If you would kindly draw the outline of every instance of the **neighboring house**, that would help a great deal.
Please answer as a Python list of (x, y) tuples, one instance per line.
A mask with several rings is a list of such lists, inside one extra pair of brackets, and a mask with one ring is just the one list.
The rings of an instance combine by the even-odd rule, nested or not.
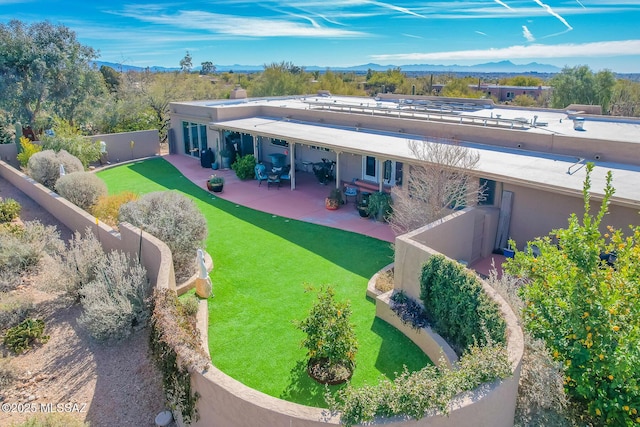
[(565, 226), (569, 214), (583, 212), (582, 191), (586, 162), (593, 161), (597, 166), (592, 176), (593, 202), (601, 198), (607, 171), (612, 169), (616, 191), (611, 200), (610, 213), (605, 222), (620, 229), (640, 222), (640, 120), (620, 117), (577, 115), (572, 111), (532, 109), (495, 106), (491, 100), (454, 99), (386, 94), (375, 98), (336, 96), (305, 96), (184, 102), (171, 103), (170, 145), (173, 152), (196, 157), (210, 146), (219, 160), (220, 149), (228, 149), (239, 155), (253, 154), (261, 161), (272, 163), (285, 159), (286, 164), (296, 165), (291, 170), (291, 190), (297, 190), (296, 174), (310, 170), (310, 165), (324, 158), (336, 161), (336, 183), (349, 182), (357, 179), (383, 191), (403, 183), (403, 177), (417, 161), (409, 149), (408, 141), (417, 140), (429, 143), (451, 143), (464, 145), (480, 153), (480, 161), (473, 173), (487, 185), (486, 199), (481, 202), (489, 214), (474, 225), (473, 249), (468, 261), (487, 256), (497, 245), (497, 235), (514, 238), (520, 247), (535, 237), (547, 234), (551, 229)]
[[(550, 86), (509, 86), (483, 83), (481, 84), (470, 84), (469, 88), (475, 91), (484, 93), (484, 98), (493, 98), (500, 102), (510, 102), (520, 95), (527, 95), (536, 100), (549, 96), (553, 88)], [(433, 94), (436, 95), (440, 94), (445, 85), (443, 84), (434, 84), (432, 87)]]

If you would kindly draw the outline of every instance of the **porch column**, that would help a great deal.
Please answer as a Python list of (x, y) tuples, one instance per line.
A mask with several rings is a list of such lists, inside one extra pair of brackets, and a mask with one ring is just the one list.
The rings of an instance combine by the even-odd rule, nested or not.
[(335, 177), (336, 181), (336, 188), (339, 189), (340, 187), (340, 158), (341, 152), (339, 151), (335, 151), (336, 153), (336, 173)]
[(381, 192), (383, 191), (384, 171), (383, 169), (385, 160), (386, 159), (376, 158), (378, 170), (378, 181), (379, 187), (378, 191)]
[(293, 141), (289, 143), (289, 147), (290, 153), (289, 151), (290, 161), (289, 160), (290, 168), (290, 172), (289, 170), (290, 178), (290, 184), (291, 190), (294, 190), (296, 186), (296, 176), (295, 157), (295, 153), (296, 145)]

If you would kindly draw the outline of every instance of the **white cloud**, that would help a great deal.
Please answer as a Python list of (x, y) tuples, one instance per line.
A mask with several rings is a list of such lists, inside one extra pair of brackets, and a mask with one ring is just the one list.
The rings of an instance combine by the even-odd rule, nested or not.
[(476, 33), (480, 35), (487, 36), (489, 36), (485, 33), (480, 31), (475, 30), (477, 31), (473, 31)]
[(523, 36), (528, 42), (532, 42), (535, 41), (535, 38), (528, 28), (528, 27), (524, 25), (522, 26), (523, 32)]
[(578, 44), (565, 44), (551, 45), (535, 44), (523, 46), (519, 45), (503, 48), (431, 53), (386, 54), (372, 55), (372, 59), (381, 61), (394, 60), (418, 61), (429, 60), (447, 61), (452, 60), (491, 60), (524, 59), (551, 58), (590, 57), (638, 56), (640, 51), (640, 40), (624, 40), (620, 41), (598, 42)]

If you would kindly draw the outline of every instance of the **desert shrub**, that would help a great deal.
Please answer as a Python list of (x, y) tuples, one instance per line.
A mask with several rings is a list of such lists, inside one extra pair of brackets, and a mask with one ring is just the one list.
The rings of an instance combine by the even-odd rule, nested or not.
[(19, 216), (21, 210), (21, 206), (16, 200), (9, 198), (4, 199), (0, 199), (0, 222), (8, 222), (12, 221)]
[(184, 422), (188, 424), (198, 420), (198, 415), (196, 406), (198, 395), (191, 388), (189, 369), (206, 369), (210, 361), (201, 346), (198, 332), (193, 324), (180, 313), (180, 305), (175, 291), (155, 288), (153, 296), (153, 311), (151, 320), (150, 348), (155, 363), (162, 374), (165, 395), (171, 409), (179, 412)]
[(192, 294), (179, 299), (180, 303), (180, 309), (181, 313), (187, 317), (191, 318), (195, 317), (198, 311), (199, 304), (199, 300), (197, 296)]
[(490, 344), (483, 347), (471, 346), (458, 362), (457, 369), (451, 370), (443, 363), (439, 366), (429, 365), (419, 371), (413, 372), (404, 371), (393, 380), (383, 379), (378, 384), (359, 387), (348, 386), (337, 392), (335, 397), (328, 393), (324, 396), (332, 410), (341, 412), (341, 424), (348, 426), (370, 422), (377, 417), (385, 418), (399, 416), (420, 419), (428, 412), (447, 414), (448, 403), (459, 393), (476, 389), (482, 384), (509, 377), (512, 373), (506, 350), (503, 346)]
[(102, 257), (96, 269), (96, 276), (93, 281), (83, 286), (80, 290), (83, 313), (78, 322), (83, 325), (96, 340), (123, 339), (130, 335), (133, 330), (145, 327), (150, 316), (149, 292), (150, 286), (146, 274), (146, 270), (135, 260), (130, 259), (125, 253), (117, 251), (112, 251), (106, 257)]
[(17, 325), (7, 330), (3, 339), (3, 344), (9, 349), (17, 354), (28, 351), (35, 342), (45, 343), (49, 340), (49, 336), (44, 334), (45, 325), (43, 320), (28, 318)]
[(375, 288), (379, 291), (385, 293), (393, 289), (394, 287), (394, 269), (389, 269), (379, 274), (375, 283)]
[(177, 192), (167, 191), (147, 193), (137, 200), (122, 205), (119, 215), (119, 221), (128, 222), (143, 229), (167, 244), (172, 253), (176, 280), (181, 281), (191, 276), (194, 272), (197, 249), (203, 246), (203, 242), (207, 235), (207, 224), (203, 215), (192, 200)]
[(476, 342), (482, 345), (487, 342), (487, 337), (497, 343), (506, 343), (506, 324), (503, 318), (499, 307), (484, 291), (478, 278), (457, 262), (449, 260), (441, 255), (436, 255), (429, 258), (423, 266), (420, 280), (421, 296), (427, 318), (435, 331), (450, 343), (453, 349), (459, 354)]
[(11, 227), (0, 227), (0, 278), (6, 278), (10, 275), (18, 276), (24, 272), (29, 271), (36, 266), (45, 254), (55, 254), (62, 250), (64, 245), (55, 226), (45, 226), (37, 221), (29, 221), (24, 223), (24, 227), (15, 226)]
[(23, 135), (20, 139), (20, 144), (23, 150), (17, 155), (17, 159), (22, 167), (23, 168), (27, 167), (28, 161), (32, 155), (38, 152), (42, 151), (42, 147), (39, 145), (31, 141)]
[(2, 292), (0, 295), (0, 329), (9, 328), (14, 326), (20, 323), (28, 317), (29, 313), (33, 308), (33, 302), (27, 297), (23, 295), (18, 295)]
[(66, 413), (57, 412), (55, 413), (51, 413), (44, 415), (35, 415), (18, 424), (17, 424), (12, 427), (88, 427), (89, 424), (81, 421), (71, 415)]
[(377, 191), (371, 194), (368, 200), (367, 211), (369, 217), (374, 218), (381, 221), (385, 221), (392, 215), (393, 211), (393, 201), (389, 193), (382, 192)]
[(126, 191), (113, 195), (101, 195), (92, 209), (92, 214), (97, 218), (114, 228), (117, 228), (118, 224), (118, 214), (121, 206), (124, 204), (138, 199), (138, 194)]
[(256, 163), (256, 159), (253, 154), (249, 154), (238, 158), (231, 166), (231, 167), (235, 172), (239, 179), (244, 180), (250, 179), (254, 178), (255, 174), (254, 170)]
[(99, 272), (98, 268), (102, 263), (105, 256), (102, 246), (91, 230), (87, 228), (84, 236), (76, 231), (69, 242), (67, 249), (55, 257), (57, 261), (55, 271), (49, 272), (50, 280), (55, 283), (55, 287), (62, 290), (75, 301), (81, 296), (79, 292), (82, 287), (95, 280), (96, 276)]
[(11, 358), (5, 357), (0, 353), (0, 389), (4, 389), (9, 386), (18, 378), (18, 374), (11, 362)]
[(329, 367), (340, 365), (352, 370), (355, 364), (355, 357), (358, 349), (358, 345), (353, 325), (350, 323), (351, 307), (349, 302), (336, 302), (335, 297), (335, 292), (332, 287), (327, 287), (318, 293), (317, 301), (313, 306), (305, 319), (296, 323), (297, 328), (306, 334), (300, 345), (307, 349), (307, 356), (312, 361), (319, 361), (326, 360)]
[(63, 150), (57, 153), (52, 150), (44, 150), (34, 154), (30, 158), (27, 165), (27, 173), (35, 180), (48, 188), (53, 190), (56, 182), (60, 177), (60, 164), (64, 167), (66, 174), (85, 170), (79, 159), (75, 157)]
[(57, 193), (82, 209), (88, 212), (98, 199), (98, 198), (107, 194), (107, 187), (104, 181), (94, 174), (89, 172), (74, 172), (60, 177), (55, 184), (55, 189)]

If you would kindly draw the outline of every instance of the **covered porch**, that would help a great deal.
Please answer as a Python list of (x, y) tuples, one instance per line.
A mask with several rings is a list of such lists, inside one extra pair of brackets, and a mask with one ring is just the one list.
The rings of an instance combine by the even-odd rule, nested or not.
[(268, 187), (264, 182), (260, 187), (255, 179), (243, 181), (238, 178), (232, 169), (216, 170), (201, 167), (199, 159), (179, 154), (171, 154), (163, 157), (178, 169), (186, 178), (205, 189), (208, 178), (213, 174), (224, 177), (225, 181), (223, 193), (211, 193), (212, 197), (219, 197), (238, 204), (275, 215), (354, 232), (390, 242), (394, 242), (395, 236), (389, 224), (359, 217), (352, 197), (348, 203), (341, 206), (338, 210), (333, 211), (325, 209), (325, 199), (329, 194), (330, 190), (335, 187), (335, 181), (325, 185), (320, 184), (313, 173), (300, 170), (296, 172), (296, 189), (290, 189), (288, 182), (283, 181), (280, 189), (274, 186)]

